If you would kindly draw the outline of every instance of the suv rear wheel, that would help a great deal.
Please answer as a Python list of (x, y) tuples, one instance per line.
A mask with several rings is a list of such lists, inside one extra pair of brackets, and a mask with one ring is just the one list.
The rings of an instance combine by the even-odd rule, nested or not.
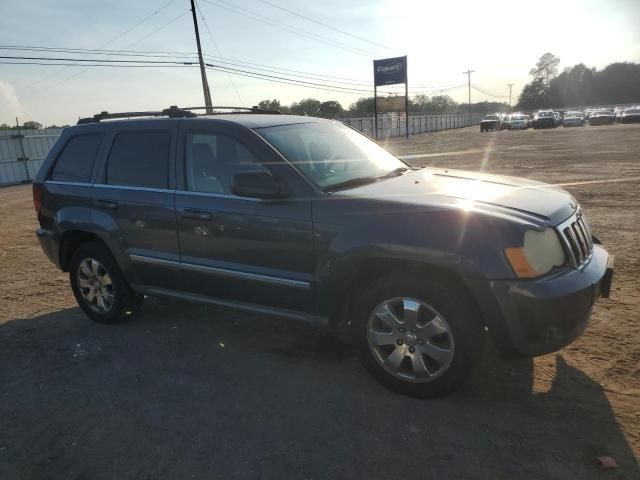
[(389, 389), (404, 394), (420, 397), (429, 397), (447, 393), (462, 384), (479, 362), (485, 341), (482, 326), (474, 307), (461, 289), (452, 283), (414, 277), (395, 275), (383, 279), (369, 288), (356, 299), (351, 324), (351, 333), (355, 348), (362, 363), (373, 376)]
[(142, 297), (134, 294), (124, 278), (120, 270), (107, 248), (98, 242), (90, 242), (82, 245), (75, 251), (71, 259), (69, 269), (71, 286), (75, 297), (82, 310), (93, 320), (100, 323), (113, 323), (138, 309), (142, 302)]

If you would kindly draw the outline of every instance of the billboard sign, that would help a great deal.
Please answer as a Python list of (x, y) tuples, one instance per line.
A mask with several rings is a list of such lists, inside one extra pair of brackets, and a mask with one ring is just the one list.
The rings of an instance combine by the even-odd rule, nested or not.
[(377, 97), (377, 111), (380, 113), (403, 112), (405, 111), (406, 103), (406, 96), (390, 96), (388, 97)]
[(398, 84), (407, 82), (407, 56), (402, 57), (398, 57), (379, 60), (374, 60), (374, 80), (375, 86)]

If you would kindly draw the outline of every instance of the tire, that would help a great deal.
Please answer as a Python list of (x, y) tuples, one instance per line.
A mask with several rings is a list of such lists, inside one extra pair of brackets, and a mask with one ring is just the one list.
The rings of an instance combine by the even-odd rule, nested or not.
[(96, 322), (106, 324), (111, 324), (131, 315), (140, 308), (143, 301), (143, 296), (134, 294), (108, 249), (101, 242), (93, 241), (81, 245), (73, 254), (69, 266), (70, 283), (77, 302), (86, 315)]
[[(453, 391), (467, 380), (476, 365), (480, 363), (485, 341), (484, 330), (476, 309), (463, 290), (454, 283), (411, 275), (394, 274), (383, 278), (364, 290), (353, 302), (350, 333), (354, 347), (361, 362), (371, 375), (390, 390), (403, 394), (422, 398), (438, 396)], [(411, 326), (412, 311), (418, 311), (416, 328)], [(400, 309), (408, 305), (407, 311)], [(395, 312), (390, 317), (387, 312)], [(396, 322), (399, 317), (403, 323)]]

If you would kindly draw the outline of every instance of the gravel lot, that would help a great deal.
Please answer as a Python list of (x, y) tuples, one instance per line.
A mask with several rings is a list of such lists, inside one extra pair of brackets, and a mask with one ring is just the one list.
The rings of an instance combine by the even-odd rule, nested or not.
[[(627, 479), (640, 479), (640, 260), (640, 125), (609, 126), (537, 131), (479, 133), (478, 127), (391, 141), (387, 146), (400, 155), (413, 155), (411, 163), (522, 176), (564, 185), (582, 204), (596, 234), (616, 257), (613, 298), (598, 302), (587, 334), (558, 353), (533, 359), (500, 360), (491, 350), (469, 385), (453, 395), (438, 400), (416, 400), (387, 392), (365, 373), (347, 345), (336, 338), (277, 319), (240, 314), (211, 307), (150, 299), (136, 319), (112, 327), (90, 323), (75, 306), (66, 275), (54, 269), (37, 246), (30, 186), (0, 188), (0, 479), (35, 479), (330, 478)], [(602, 471), (595, 458), (607, 454), (617, 461), (618, 469)]]

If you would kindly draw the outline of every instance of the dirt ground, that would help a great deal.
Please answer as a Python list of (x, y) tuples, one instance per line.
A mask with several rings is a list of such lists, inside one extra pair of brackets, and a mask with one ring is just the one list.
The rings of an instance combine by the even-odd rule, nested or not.
[[(586, 334), (557, 353), (531, 359), (501, 360), (491, 350), (469, 384), (448, 398), (420, 401), (387, 392), (365, 373), (346, 344), (333, 337), (279, 320), (231, 312), (223, 309), (150, 299), (135, 320), (109, 327), (90, 323), (75, 305), (65, 274), (54, 269), (37, 245), (30, 186), (0, 188), (0, 479), (233, 478), (453, 478), (532, 479), (549, 478), (640, 479), (640, 248), (640, 125), (609, 126), (537, 131), (479, 133), (477, 127), (390, 141), (388, 147), (400, 155), (411, 155), (410, 163), (521, 176), (565, 186), (582, 203), (594, 232), (617, 259), (612, 299), (599, 301)], [(615, 470), (600, 470), (596, 457), (608, 454), (619, 463)]]

